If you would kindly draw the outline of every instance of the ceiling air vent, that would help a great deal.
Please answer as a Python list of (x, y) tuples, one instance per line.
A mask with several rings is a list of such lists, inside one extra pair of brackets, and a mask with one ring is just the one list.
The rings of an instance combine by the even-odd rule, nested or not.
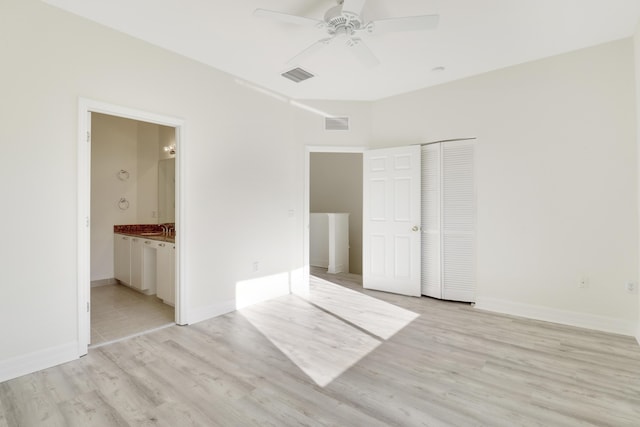
[(315, 76), (314, 75), (301, 68), (298, 67), (281, 74), (284, 77), (297, 83), (301, 82), (310, 78)]
[(325, 130), (340, 130), (345, 131), (349, 130), (349, 117), (325, 117)]

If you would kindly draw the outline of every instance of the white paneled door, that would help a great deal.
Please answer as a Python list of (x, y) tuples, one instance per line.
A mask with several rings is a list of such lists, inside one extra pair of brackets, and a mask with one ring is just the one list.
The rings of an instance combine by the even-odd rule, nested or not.
[(421, 146), (402, 147), (365, 151), (363, 157), (363, 288), (371, 289), (413, 296), (421, 296), (421, 223)]

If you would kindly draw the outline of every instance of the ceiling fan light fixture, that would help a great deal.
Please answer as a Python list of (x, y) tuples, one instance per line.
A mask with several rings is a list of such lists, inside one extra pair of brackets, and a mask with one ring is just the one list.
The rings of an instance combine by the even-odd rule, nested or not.
[(314, 77), (314, 75), (307, 71), (299, 67), (297, 67), (292, 69), (281, 74), (284, 77), (296, 83), (299, 83), (308, 79)]

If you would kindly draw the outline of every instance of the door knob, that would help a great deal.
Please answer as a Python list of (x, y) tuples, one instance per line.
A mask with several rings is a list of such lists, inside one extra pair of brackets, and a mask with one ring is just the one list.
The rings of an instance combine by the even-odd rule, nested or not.
[(412, 227), (412, 231), (417, 232), (419, 229), (420, 228), (416, 225), (415, 225)]

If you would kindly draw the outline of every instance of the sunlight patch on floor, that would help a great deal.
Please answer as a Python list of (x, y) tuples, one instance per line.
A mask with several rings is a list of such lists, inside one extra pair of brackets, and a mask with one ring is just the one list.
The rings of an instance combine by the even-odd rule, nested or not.
[(310, 276), (310, 293), (308, 300), (314, 304), (366, 330), (372, 334), (383, 339), (388, 339), (418, 317), (416, 313), (383, 301), (314, 276)]
[(239, 312), (273, 344), (317, 384), (323, 388), (416, 318), (418, 314), (377, 299), (312, 276), (308, 298), (290, 295), (247, 307)]

